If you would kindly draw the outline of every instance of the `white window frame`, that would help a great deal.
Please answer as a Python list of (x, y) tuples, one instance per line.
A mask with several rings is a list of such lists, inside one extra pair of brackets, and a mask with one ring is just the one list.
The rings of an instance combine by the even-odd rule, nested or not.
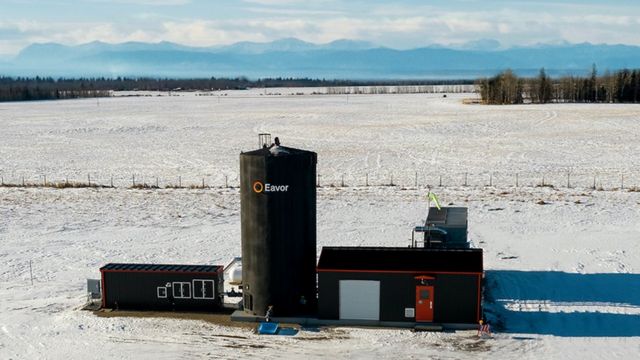
[[(157, 297), (162, 299), (166, 299), (167, 297), (168, 291), (167, 293), (167, 288), (163, 286), (159, 286), (161, 287), (157, 287)], [(164, 296), (161, 296), (161, 290), (164, 290)]]
[[(177, 299), (188, 299), (192, 298), (191, 283), (189, 282), (174, 282), (173, 281), (172, 286), (173, 297)], [(191, 296), (184, 296), (182, 286), (186, 284), (188, 286), (189, 290), (189, 295)], [(177, 296), (176, 292), (176, 288), (179, 288), (179, 293)]]
[(215, 285), (215, 281), (211, 279), (193, 279), (192, 281), (193, 285), (192, 290), (196, 289), (196, 284), (195, 286), (196, 281), (200, 282), (201, 280), (203, 286), (204, 286), (204, 282), (210, 282), (212, 286), (212, 296), (210, 297), (206, 297), (205, 295), (204, 288), (202, 292), (202, 297), (197, 297), (196, 298), (195, 293), (196, 292), (192, 293), (193, 300), (194, 299), (208, 300), (215, 299), (216, 292)]

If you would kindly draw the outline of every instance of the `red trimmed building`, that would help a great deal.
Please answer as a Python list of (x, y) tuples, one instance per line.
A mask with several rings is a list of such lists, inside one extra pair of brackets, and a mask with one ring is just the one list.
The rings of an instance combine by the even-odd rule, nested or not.
[(318, 278), (318, 316), (322, 319), (348, 320), (368, 324), (382, 323), (451, 324), (477, 324), (483, 314), (481, 308), (483, 265), (483, 249), (356, 247), (324, 247), (317, 266)]

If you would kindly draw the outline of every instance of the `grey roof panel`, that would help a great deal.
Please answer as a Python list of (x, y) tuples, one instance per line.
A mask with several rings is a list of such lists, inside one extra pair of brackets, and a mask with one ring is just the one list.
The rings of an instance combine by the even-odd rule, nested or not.
[(430, 207), (428, 215), (427, 222), (431, 224), (443, 224), (446, 222), (448, 210), (446, 207), (442, 207), (439, 211), (436, 207)]
[(434, 207), (430, 207), (427, 219), (427, 223), (432, 224), (438, 225), (455, 226), (467, 226), (468, 213), (468, 209), (465, 207), (442, 207), (440, 211)]
[(109, 263), (99, 269), (102, 271), (147, 271), (170, 272), (190, 272), (215, 273), (224, 267), (218, 265), (192, 265), (170, 264), (142, 264), (120, 263)]

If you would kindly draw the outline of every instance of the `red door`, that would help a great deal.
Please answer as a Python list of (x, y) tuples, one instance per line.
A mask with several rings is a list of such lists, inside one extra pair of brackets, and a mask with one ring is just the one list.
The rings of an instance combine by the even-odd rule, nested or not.
[(434, 290), (433, 286), (416, 286), (416, 312), (415, 317), (417, 322), (433, 322), (434, 294)]

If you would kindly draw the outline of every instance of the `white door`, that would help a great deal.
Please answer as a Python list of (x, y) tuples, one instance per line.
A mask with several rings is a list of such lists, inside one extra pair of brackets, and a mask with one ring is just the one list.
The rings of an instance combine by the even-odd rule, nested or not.
[(360, 320), (379, 320), (380, 308), (380, 281), (356, 280), (339, 280), (339, 315), (340, 319)]

